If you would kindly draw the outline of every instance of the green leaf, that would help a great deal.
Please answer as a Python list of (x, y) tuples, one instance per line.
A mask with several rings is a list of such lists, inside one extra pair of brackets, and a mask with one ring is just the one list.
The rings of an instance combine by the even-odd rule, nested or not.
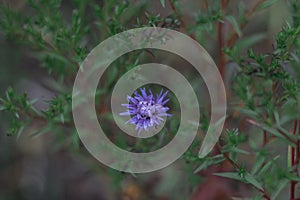
[(17, 139), (16, 137), (17, 141), (20, 137), (25, 127), (25, 125), (22, 125), (19, 129), (18, 133), (17, 134)]
[(257, 181), (253, 175), (247, 172), (245, 175), (245, 180), (249, 183), (255, 186), (255, 187), (261, 189), (259, 190), (263, 190), (263, 188), (261, 184)]
[(163, 8), (165, 8), (165, 0), (160, 0), (160, 2)]
[(263, 190), (263, 188), (261, 184), (254, 178), (254, 176), (247, 172), (244, 174), (244, 178), (239, 175), (238, 173), (234, 172), (225, 172), (221, 173), (215, 173), (213, 174), (219, 176), (232, 179), (244, 182), (255, 186), (255, 187), (260, 189)]
[(263, 177), (266, 172), (267, 174), (267, 172), (272, 166), (273, 164), (274, 166), (274, 161), (278, 159), (280, 157), (279, 155), (277, 156), (265, 164), (258, 173), (257, 176), (258, 177)]
[(237, 147), (232, 147), (232, 149), (231, 147), (229, 151), (232, 152), (243, 154), (248, 155), (250, 154), (248, 151), (241, 149)]
[(20, 116), (18, 112), (15, 112), (15, 114), (16, 118), (20, 119)]
[(214, 173), (214, 175), (226, 178), (228, 178), (236, 180), (243, 181), (243, 178), (236, 172), (223, 172), (221, 173)]
[(259, 113), (256, 112), (247, 108), (236, 108), (237, 111), (241, 112), (241, 113), (250, 117), (256, 119), (259, 117)]
[[(279, 131), (274, 128), (267, 126), (269, 125), (264, 124), (260, 124), (251, 120), (248, 120), (250, 123), (256, 126), (261, 128), (262, 129), (283, 140), (287, 143), (290, 144), (294, 144), (286, 138), (285, 137), (284, 135), (279, 132)], [(289, 137), (292, 139), (296, 139), (293, 136), (289, 134)], [(278, 127), (280, 130), (285, 132), (285, 130), (281, 130), (281, 127)]]
[(286, 174), (285, 174), (288, 179), (296, 182), (300, 182), (300, 178), (296, 175), (295, 174), (290, 172), (286, 172)]
[(41, 112), (37, 110), (34, 106), (31, 106), (30, 108), (33, 112), (39, 116), (43, 115), (42, 114)]
[(210, 157), (204, 158), (202, 163), (194, 170), (194, 173), (197, 173), (209, 167), (209, 166), (216, 165), (226, 160), (222, 154), (220, 154), (213, 157)]
[(265, 199), (261, 196), (255, 196), (250, 198), (238, 197), (233, 197), (230, 199), (235, 200), (263, 200)]
[(264, 1), (264, 2), (260, 4), (259, 9), (260, 10), (265, 9), (271, 6), (277, 2), (279, 0), (268, 0)]
[(43, 134), (51, 130), (51, 126), (49, 125), (47, 125), (47, 126), (37, 131), (30, 135), (30, 137), (32, 137)]
[(274, 192), (271, 197), (271, 199), (276, 199), (276, 198), (280, 193), (287, 185), (289, 182), (289, 180), (287, 179), (285, 179), (281, 181), (277, 184), (277, 187), (274, 191)]
[(277, 110), (274, 110), (273, 115), (274, 113), (274, 116), (277, 126), (281, 126), (279, 114)]
[(265, 156), (260, 154), (261, 155), (258, 155), (254, 164), (252, 168), (251, 174), (255, 174), (262, 168), (266, 158)]
[(242, 38), (237, 42), (235, 46), (237, 51), (242, 51), (240, 50), (248, 49), (255, 44), (261, 41), (267, 37), (267, 34), (265, 33), (260, 33), (256, 34)]
[(231, 16), (226, 16), (225, 19), (230, 22), (234, 30), (238, 35), (240, 38), (242, 35), (242, 33), (238, 23), (235, 18), (236, 17), (234, 17), (230, 15)]
[(76, 131), (73, 131), (71, 138), (72, 139), (72, 143), (71, 147), (75, 150), (79, 150), (80, 146), (80, 139)]
[(64, 113), (60, 114), (60, 120), (63, 125), (65, 121), (64, 117), (64, 114), (62, 114)]
[(6, 109), (6, 107), (1, 105), (0, 106), (0, 111), (2, 111)]

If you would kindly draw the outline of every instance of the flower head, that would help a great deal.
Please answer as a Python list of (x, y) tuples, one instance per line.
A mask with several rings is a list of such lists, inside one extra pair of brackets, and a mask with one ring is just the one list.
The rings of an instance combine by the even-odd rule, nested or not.
[(130, 120), (125, 123), (136, 124), (136, 130), (138, 130), (138, 135), (143, 129), (149, 131), (150, 127), (161, 124), (164, 116), (172, 116), (166, 112), (170, 109), (165, 105), (170, 99), (165, 99), (169, 91), (163, 92), (163, 90), (159, 93), (155, 97), (150, 89), (148, 95), (145, 88), (140, 88), (141, 95), (136, 90), (133, 97), (127, 95), (128, 104), (123, 104), (121, 105), (127, 107), (127, 111), (119, 114), (122, 115), (127, 115), (132, 116)]

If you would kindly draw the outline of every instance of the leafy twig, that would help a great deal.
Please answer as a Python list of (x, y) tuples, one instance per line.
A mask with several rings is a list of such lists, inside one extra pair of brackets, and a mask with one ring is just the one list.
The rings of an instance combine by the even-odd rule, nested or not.
[[(217, 148), (218, 151), (223, 155), (227, 162), (231, 164), (235, 169), (241, 169), (241, 166), (240, 166), (235, 162), (231, 159), (228, 152), (224, 152), (221, 150), (222, 148), (220, 144), (221, 143), (218, 143)], [(265, 199), (269, 200), (271, 199), (269, 195), (265, 192), (266, 191), (262, 189), (257, 187), (258, 186), (253, 185), (254, 188), (262, 194)]]

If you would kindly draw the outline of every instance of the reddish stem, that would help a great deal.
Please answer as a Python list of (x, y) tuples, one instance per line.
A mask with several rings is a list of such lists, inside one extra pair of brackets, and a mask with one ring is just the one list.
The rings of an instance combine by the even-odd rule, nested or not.
[[(262, 147), (265, 147), (268, 141), (266, 140), (268, 139), (267, 136), (267, 132), (265, 129), (263, 132), (263, 140)], [(268, 114), (266, 114), (266, 120), (268, 118)]]
[[(223, 26), (223, 22), (218, 22), (218, 29), (217, 27), (218, 35), (218, 45), (219, 63), (219, 70), (222, 77), (224, 77), (225, 69), (226, 60), (225, 55), (223, 52), (224, 43)], [(224, 15), (225, 9), (227, 5), (228, 2), (225, 0), (221, 0), (221, 6), (222, 16)]]
[[(297, 165), (296, 170), (297, 176), (299, 176), (298, 166), (299, 164), (300, 148), (300, 140), (298, 139), (297, 138), (296, 152), (296, 156), (295, 160), (296, 158), (295, 164)], [(299, 137), (300, 134), (300, 130), (299, 126), (300, 124), (300, 120), (298, 120), (298, 132), (297, 132)]]
[[(295, 147), (291, 147), (291, 163), (292, 169), (293, 167), (295, 172), (298, 176), (298, 172), (297, 167), (299, 163), (299, 139), (297, 139), (296, 145), (296, 149)], [(291, 182), (290, 180), (290, 200), (294, 200), (295, 198), (295, 190), (296, 182), (292, 180)], [(297, 120), (294, 120), (294, 126), (293, 133), (291, 134), (295, 135), (297, 134), (297, 130), (298, 122)]]
[(267, 143), (267, 131), (264, 130), (263, 133), (263, 146), (264, 148)]

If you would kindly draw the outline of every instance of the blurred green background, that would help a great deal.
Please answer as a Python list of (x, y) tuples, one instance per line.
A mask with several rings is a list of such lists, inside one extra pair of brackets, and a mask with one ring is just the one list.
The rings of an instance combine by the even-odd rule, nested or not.
[[(145, 174), (127, 174), (110, 169), (93, 158), (85, 149), (78, 138), (72, 119), (70, 97), (73, 81), (80, 64), (85, 57), (95, 46), (108, 37), (125, 30), (143, 26), (158, 26), (174, 29), (187, 34), (199, 42), (208, 52), (219, 67), (228, 91), (228, 99), (229, 115), (233, 116), (226, 123), (225, 129), (238, 128), (254, 143), (260, 144), (262, 139), (261, 131), (251, 125), (244, 125), (240, 116), (234, 114), (233, 108), (238, 102), (232, 91), (232, 83), (239, 65), (222, 51), (223, 47), (236, 47), (240, 56), (245, 56), (251, 47), (255, 53), (265, 54), (274, 51), (275, 37), (286, 23), (292, 23), (294, 15), (290, 10), (289, 1), (232, 0), (228, 1), (216, 0), (208, 1), (202, 0), (198, 1), (186, 0), (173, 1), (153, 0), (149, 1), (93, 0), (52, 0), (46, 1), (2, 0), (0, 14), (0, 96), (5, 99), (9, 87), (13, 88), (12, 94), (20, 95), (25, 92), (29, 101), (34, 100), (34, 111), (27, 113), (19, 110), (21, 117), (16, 117), (12, 112), (0, 112), (0, 199), (7, 200), (23, 199), (60, 200), (66, 199), (79, 200), (137, 200), (141, 199), (170, 200), (192, 199), (197, 200), (218, 200), (250, 198), (257, 195), (256, 199), (264, 198), (247, 184), (212, 175), (215, 173), (234, 170), (233, 166), (223, 160), (199, 172), (193, 173), (202, 160), (189, 160), (192, 156), (186, 155), (165, 169)], [(141, 51), (118, 59), (99, 85), (99, 104), (96, 109), (107, 114), (101, 119), (104, 123), (110, 120), (107, 92), (111, 89), (118, 77), (139, 63), (150, 61), (159, 61), (174, 67), (187, 76), (198, 90), (203, 116), (202, 126), (198, 138), (189, 153), (197, 155), (209, 115), (209, 101), (205, 86), (199, 77), (195, 78), (191, 67), (173, 55), (161, 52), (150, 52)], [(280, 155), (279, 162), (285, 168), (287, 164), (287, 146), (281, 141), (276, 141), (265, 148), (271, 155)], [(116, 132), (111, 138), (120, 146), (134, 143), (129, 139), (125, 139)], [(247, 166), (254, 163), (257, 157), (241, 156), (239, 160)], [(275, 199), (288, 199), (289, 189), (286, 184)], [(111, 129), (115, 128), (108, 123), (106, 128)], [(217, 154), (217, 149), (211, 155)], [(222, 24), (221, 31), (218, 24)], [(221, 6), (226, 3), (226, 8)]]

